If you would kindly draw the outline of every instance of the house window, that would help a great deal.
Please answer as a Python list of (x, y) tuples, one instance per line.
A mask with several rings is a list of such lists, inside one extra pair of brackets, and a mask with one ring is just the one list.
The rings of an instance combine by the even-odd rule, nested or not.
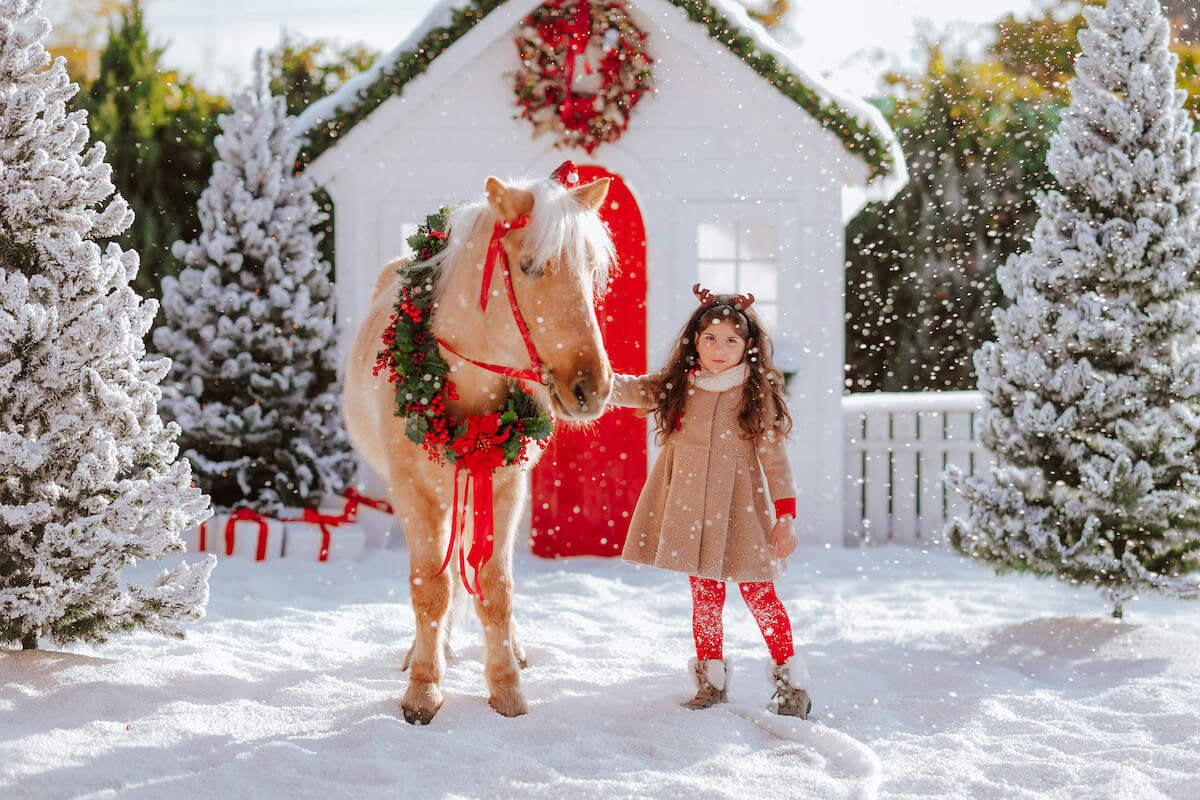
[(415, 255), (412, 249), (408, 244), (408, 238), (417, 233), (419, 225), (413, 222), (405, 222), (400, 225), (401, 242), (398, 257), (407, 258)]
[(733, 223), (701, 223), (698, 227), (697, 243), (698, 279), (702, 286), (716, 293), (751, 294), (755, 296), (754, 309), (768, 332), (776, 332), (778, 319), (778, 232), (774, 225)]

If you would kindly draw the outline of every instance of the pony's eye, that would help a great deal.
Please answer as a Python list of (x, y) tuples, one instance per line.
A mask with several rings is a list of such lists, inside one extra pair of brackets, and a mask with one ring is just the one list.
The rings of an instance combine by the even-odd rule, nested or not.
[(520, 268), (523, 273), (527, 275), (537, 276), (541, 270), (535, 271), (533, 258), (523, 257), (520, 261)]

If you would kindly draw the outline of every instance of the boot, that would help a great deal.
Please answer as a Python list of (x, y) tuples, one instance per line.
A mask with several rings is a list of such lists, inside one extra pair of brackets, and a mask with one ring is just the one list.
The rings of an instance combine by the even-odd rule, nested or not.
[(774, 713), (806, 719), (812, 707), (808, 692), (803, 687), (809, 684), (807, 669), (801, 656), (794, 655), (783, 663), (771, 663), (771, 679), (775, 688), (768, 709)]
[(683, 703), (682, 706), (693, 710), (706, 709), (718, 703), (727, 702), (727, 661), (714, 659), (700, 661), (693, 658), (689, 660), (689, 667), (697, 688), (697, 692), (694, 698)]

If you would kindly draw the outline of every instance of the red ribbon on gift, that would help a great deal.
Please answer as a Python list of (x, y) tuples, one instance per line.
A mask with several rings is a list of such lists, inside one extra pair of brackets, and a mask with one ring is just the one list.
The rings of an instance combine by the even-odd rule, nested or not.
[(394, 513), (393, 507), (386, 501), (362, 495), (352, 486), (348, 486), (342, 495), (347, 499), (342, 521), (351, 523), (357, 521), (358, 505), (365, 505), (390, 515)]
[[(226, 556), (232, 556), (235, 550), (236, 540), (236, 524), (241, 521), (252, 521), (258, 524), (258, 532), (255, 561), (266, 561), (268, 538), (268, 519), (248, 508), (241, 508), (233, 511), (225, 524), (224, 531)], [(202, 529), (201, 544), (203, 549), (203, 527)]]
[[(368, 500), (355, 492), (356, 499), (352, 501), (348, 497), (348, 501), (341, 515), (325, 514), (314, 508), (310, 507), (304, 507), (302, 517), (296, 518), (281, 519), (282, 522), (301, 522), (318, 526), (321, 532), (322, 536), (318, 560), (323, 563), (329, 560), (332, 535), (330, 528), (335, 528), (340, 525), (354, 522), (357, 515), (357, 503)], [(390, 511), (390, 506), (382, 501), (370, 501), (374, 503), (380, 503)], [(347, 492), (354, 491), (350, 488)]]

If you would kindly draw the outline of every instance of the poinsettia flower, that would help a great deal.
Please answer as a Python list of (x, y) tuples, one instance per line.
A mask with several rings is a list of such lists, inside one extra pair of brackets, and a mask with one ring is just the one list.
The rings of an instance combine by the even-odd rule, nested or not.
[(467, 426), (466, 432), (448, 446), (463, 460), (463, 465), (472, 472), (490, 471), (504, 464), (503, 442), (507, 440), (510, 431), (507, 426), (501, 433), (498, 414), (482, 415), (467, 415), (465, 422)]

